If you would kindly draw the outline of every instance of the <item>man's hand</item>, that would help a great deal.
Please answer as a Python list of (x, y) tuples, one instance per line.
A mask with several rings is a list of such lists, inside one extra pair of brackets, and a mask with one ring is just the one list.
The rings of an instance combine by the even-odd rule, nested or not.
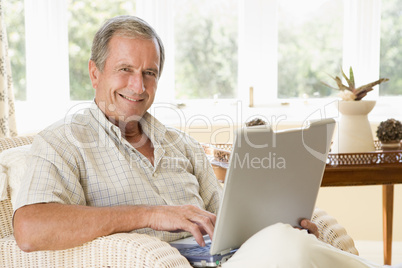
[(148, 224), (149, 227), (155, 230), (164, 231), (186, 231), (191, 233), (200, 246), (205, 246), (205, 243), (203, 239), (203, 234), (208, 234), (212, 240), (216, 218), (214, 214), (191, 205), (184, 205), (182, 206), (161, 206), (149, 207), (151, 211)]
[(309, 231), (308, 232), (314, 235), (318, 238), (319, 236), (318, 228), (315, 223), (314, 223), (307, 219), (303, 219), (301, 222), (301, 226), (305, 229)]

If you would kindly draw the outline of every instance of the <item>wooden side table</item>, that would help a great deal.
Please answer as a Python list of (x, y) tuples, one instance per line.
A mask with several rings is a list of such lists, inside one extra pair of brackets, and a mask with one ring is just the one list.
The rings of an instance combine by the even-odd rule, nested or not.
[(392, 258), (392, 242), (393, 220), (394, 184), (402, 183), (402, 150), (397, 150), (393, 151), (379, 151), (362, 153), (329, 154), (329, 155), (322, 182), (322, 187), (337, 186), (351, 186), (374, 185), (382, 185), (383, 189), (383, 232), (384, 254), (384, 264), (390, 265)]

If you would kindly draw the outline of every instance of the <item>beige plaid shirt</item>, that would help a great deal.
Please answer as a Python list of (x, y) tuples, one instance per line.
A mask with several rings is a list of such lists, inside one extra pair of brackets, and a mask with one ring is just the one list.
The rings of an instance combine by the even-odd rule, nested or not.
[[(37, 135), (31, 147), (31, 154), (28, 164), (28, 169), (22, 182), (15, 209), (29, 204), (53, 202), (103, 207), (108, 206), (149, 204), (150, 205), (173, 205), (192, 204), (216, 214), (218, 208), (222, 190), (215, 177), (210, 164), (201, 146), (191, 137), (175, 129), (166, 127), (147, 112), (140, 122), (143, 131), (151, 140), (154, 146), (154, 167), (150, 161), (130, 145), (122, 136), (119, 128), (110, 122), (99, 108), (94, 104), (89, 108), (85, 109), (83, 113), (75, 114), (49, 127)], [(135, 232), (146, 233), (157, 237), (168, 242), (182, 237), (187, 233), (172, 233), (155, 231), (147, 228)]]

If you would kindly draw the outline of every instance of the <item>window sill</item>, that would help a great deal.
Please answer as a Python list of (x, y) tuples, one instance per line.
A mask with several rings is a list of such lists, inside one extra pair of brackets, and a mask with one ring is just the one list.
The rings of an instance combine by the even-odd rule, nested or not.
[[(289, 100), (279, 100), (262, 106), (248, 107), (248, 103), (237, 100), (193, 100), (184, 102), (168, 103), (156, 103), (151, 107), (150, 112), (166, 125), (178, 127), (182, 129), (186, 129), (198, 127), (202, 128), (222, 126), (238, 126), (256, 117), (259, 117), (270, 123), (272, 127), (301, 126), (306, 120), (310, 120), (331, 117), (336, 119), (340, 116), (335, 107), (335, 98), (325, 98), (323, 99)], [(57, 103), (53, 105), (51, 103), (39, 104), (26, 101), (15, 101), (18, 132), (22, 134), (38, 132), (47, 126), (73, 112), (89, 105), (93, 101), (73, 101), (66, 103)], [(394, 118), (398, 120), (402, 120), (402, 110), (399, 106), (402, 101), (402, 97), (381, 97), (373, 110), (369, 115), (369, 119), (374, 125), (389, 118)], [(185, 102), (185, 106), (181, 105)]]
[[(274, 127), (276, 126), (281, 127), (303, 125), (304, 121), (325, 118), (339, 118), (339, 114), (336, 108), (336, 98), (322, 98), (323, 99), (289, 100), (279, 100), (265, 105), (250, 107), (246, 103), (239, 100), (194, 100), (168, 106), (161, 103), (154, 105), (151, 111), (159, 120), (168, 125), (184, 128), (199, 126), (200, 127), (208, 125), (212, 126), (229, 124), (238, 125), (242, 124), (256, 117), (259, 117), (270, 123)], [(369, 121), (376, 124), (389, 118), (394, 118), (402, 121), (402, 111), (399, 107), (402, 101), (402, 97), (381, 97), (377, 102), (375, 107), (369, 115)], [(177, 106), (182, 106), (182, 108), (177, 108)]]

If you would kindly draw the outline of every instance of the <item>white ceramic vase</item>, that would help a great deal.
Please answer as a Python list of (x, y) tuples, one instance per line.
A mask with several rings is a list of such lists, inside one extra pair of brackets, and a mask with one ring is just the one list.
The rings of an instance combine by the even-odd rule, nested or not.
[(367, 100), (362, 100), (358, 101), (339, 101), (335, 103), (340, 114), (340, 116), (334, 136), (331, 152), (338, 153), (370, 152), (375, 150), (373, 136), (370, 124), (368, 120), (368, 114), (374, 107), (377, 101)]

